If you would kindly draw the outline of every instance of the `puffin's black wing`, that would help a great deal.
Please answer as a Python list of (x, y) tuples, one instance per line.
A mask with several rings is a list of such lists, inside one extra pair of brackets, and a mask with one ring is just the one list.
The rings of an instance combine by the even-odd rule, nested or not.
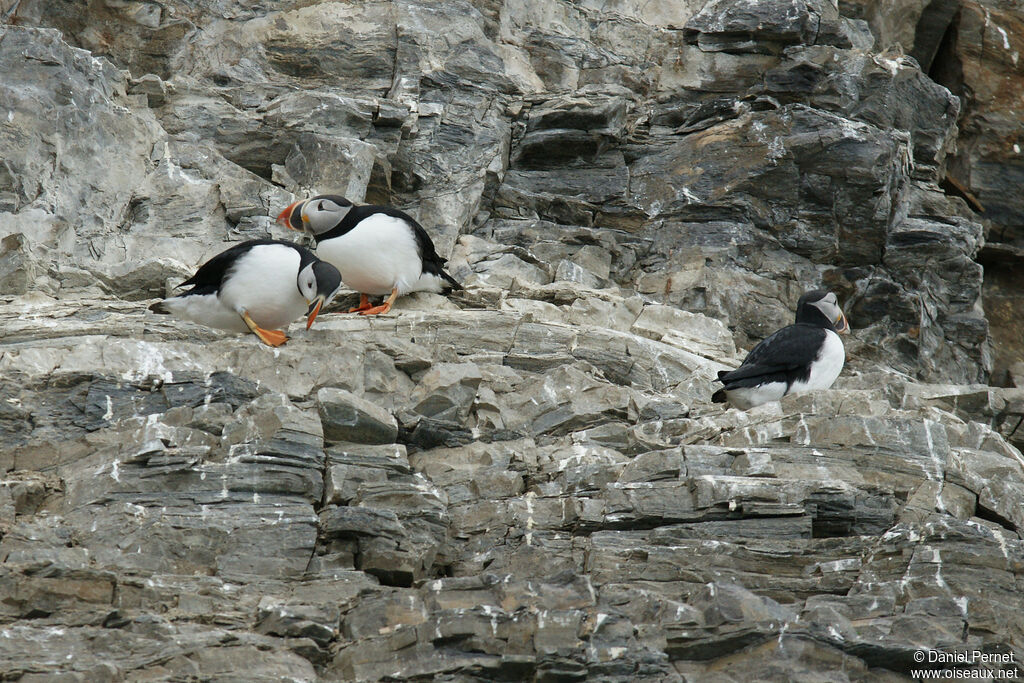
[(354, 207), (350, 212), (343, 223), (348, 220), (349, 215), (357, 214), (357, 222), (375, 214), (382, 214), (401, 219), (412, 227), (423, 266), (423, 272), (438, 276), (450, 284), (453, 289), (462, 289), (462, 285), (444, 270), (445, 262), (437, 253), (434, 245), (428, 233), (417, 221), (403, 211), (391, 207), (372, 205)]
[(256, 246), (278, 244), (300, 249), (302, 248), (289, 242), (267, 239), (260, 239), (239, 243), (216, 255), (199, 267), (195, 274), (189, 279), (177, 286), (179, 288), (192, 286), (187, 295), (216, 294), (224, 278), (240, 257)]
[(824, 329), (813, 325), (801, 324), (794, 324), (778, 330), (755, 346), (736, 370), (719, 372), (718, 380), (724, 382), (726, 390), (756, 386), (770, 382), (784, 382), (788, 384), (801, 377), (805, 379), (809, 372), (810, 366), (817, 357), (827, 334)]
[(453, 289), (462, 289), (462, 285), (443, 269), (446, 263), (437, 253), (433, 242), (423, 227), (413, 219), (408, 218), (412, 226), (423, 264), (423, 271), (438, 276), (451, 285)]

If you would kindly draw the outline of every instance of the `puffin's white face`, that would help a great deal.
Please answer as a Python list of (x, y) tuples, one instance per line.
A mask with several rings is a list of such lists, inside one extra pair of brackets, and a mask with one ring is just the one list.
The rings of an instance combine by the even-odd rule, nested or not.
[(837, 331), (843, 332), (848, 330), (848, 323), (842, 310), (838, 305), (837, 297), (834, 293), (830, 292), (825, 296), (811, 304), (817, 308), (827, 317), (831, 320)]
[(317, 279), (314, 272), (312, 262), (300, 271), (297, 280), (298, 289), (309, 305), (318, 295)]
[(338, 225), (352, 207), (352, 204), (341, 205), (329, 199), (319, 198), (313, 198), (305, 202), (301, 209), (301, 216), (306, 229), (316, 235), (324, 233)]

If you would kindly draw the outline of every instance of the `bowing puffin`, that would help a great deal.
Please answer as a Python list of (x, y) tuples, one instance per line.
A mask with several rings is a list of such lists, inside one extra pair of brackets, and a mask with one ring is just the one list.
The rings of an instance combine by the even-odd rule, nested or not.
[(845, 362), (845, 348), (838, 333), (849, 333), (849, 324), (837, 302), (836, 295), (826, 290), (814, 290), (804, 294), (798, 301), (795, 324), (782, 328), (757, 344), (746, 357), (740, 367), (731, 371), (720, 371), (717, 379), (725, 385), (711, 397), (714, 402), (728, 402), (741, 409), (747, 409), (771, 401), (776, 401), (789, 394), (830, 388), (839, 375)]
[(194, 275), (177, 287), (192, 287), (189, 291), (153, 304), (150, 309), (157, 313), (169, 314), (208, 326), (235, 332), (251, 332), (267, 345), (274, 347), (282, 345), (289, 339), (281, 329), (305, 313), (308, 317), (306, 328), (311, 326), (321, 308), (332, 300), (341, 287), (341, 276), (335, 267), (319, 259), (309, 250), (299, 245), (283, 241), (265, 239), (248, 241), (232, 246), (200, 266)]
[[(357, 206), (340, 195), (320, 195), (292, 203), (279, 214), (278, 221), (287, 228), (311, 233), (317, 244), (317, 256), (338, 268), (346, 285), (360, 293), (360, 305), (348, 311), (366, 315), (387, 314), (398, 296), (417, 291), (441, 292), (463, 287), (444, 270), (445, 262), (437, 253), (429, 235), (419, 223), (402, 211), (388, 207), (372, 205)], [(388, 296), (382, 305), (372, 306), (368, 296)]]

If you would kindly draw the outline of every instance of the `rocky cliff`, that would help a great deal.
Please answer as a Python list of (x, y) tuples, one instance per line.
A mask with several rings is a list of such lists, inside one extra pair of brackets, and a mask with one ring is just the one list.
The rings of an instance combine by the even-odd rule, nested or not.
[[(922, 653), (985, 652), (990, 660), (957, 665), (1018, 671), (1024, 655), (1024, 437), (1020, 308), (1022, 103), (1017, 54), (1024, 40), (1024, 15), (1013, 1), (743, 0), (489, 0), (430, 2), (0, 0), (0, 603), (0, 679), (16, 681), (540, 680), (907, 680)], [(412, 295), (379, 319), (327, 313), (281, 349), (151, 314), (145, 307), (233, 241), (284, 234), (272, 218), (295, 197), (326, 191), (405, 208), (428, 229), (466, 291), (456, 296)], [(821, 284), (838, 293), (853, 326), (847, 367), (834, 389), (742, 411), (710, 403), (716, 370), (737, 365), (750, 345), (791, 320), (798, 295)]]

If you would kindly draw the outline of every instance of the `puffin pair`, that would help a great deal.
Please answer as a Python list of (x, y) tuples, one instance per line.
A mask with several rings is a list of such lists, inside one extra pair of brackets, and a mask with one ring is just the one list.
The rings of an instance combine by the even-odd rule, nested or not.
[[(428, 234), (415, 220), (400, 210), (379, 206), (356, 206), (339, 195), (322, 195), (290, 204), (277, 218), (287, 227), (313, 234), (319, 257), (300, 245), (278, 240), (253, 240), (233, 246), (202, 265), (192, 277), (178, 287), (192, 287), (189, 291), (150, 306), (154, 312), (169, 314), (212, 327), (237, 332), (250, 331), (266, 344), (277, 347), (289, 339), (280, 329), (306, 312), (308, 330), (319, 312), (338, 292), (343, 282), (360, 293), (360, 305), (350, 310), (367, 316), (388, 313), (397, 297), (415, 291), (439, 291), (462, 288), (444, 269), (445, 261), (438, 255)], [(382, 305), (371, 306), (368, 296), (389, 295)]]
[(192, 287), (189, 291), (153, 304), (150, 309), (157, 313), (168, 314), (212, 327), (235, 332), (251, 332), (267, 345), (274, 347), (284, 344), (289, 338), (280, 329), (304, 314), (308, 316), (306, 328), (311, 326), (322, 307), (329, 303), (341, 288), (341, 275), (335, 267), (319, 259), (309, 250), (299, 245), (279, 240), (251, 240), (233, 246), (204, 263), (193, 276), (177, 287)]
[[(397, 297), (416, 291), (442, 292), (463, 287), (444, 270), (445, 262), (437, 253), (429, 235), (418, 222), (402, 211), (388, 207), (372, 205), (357, 206), (340, 195), (321, 195), (292, 203), (279, 214), (278, 221), (287, 228), (312, 234), (317, 244), (316, 250), (319, 257), (339, 269), (345, 285), (360, 293), (360, 304), (349, 311), (367, 315), (380, 315), (389, 311)], [(381, 305), (371, 306), (368, 296), (387, 296)]]
[(720, 371), (717, 379), (725, 385), (711, 397), (714, 402), (728, 402), (739, 409), (747, 409), (771, 401), (776, 401), (789, 394), (829, 388), (839, 376), (845, 361), (845, 348), (838, 333), (849, 333), (849, 324), (837, 302), (836, 295), (825, 290), (814, 290), (804, 294), (798, 301), (795, 324), (780, 329), (756, 345), (746, 357), (740, 367), (731, 371)]

